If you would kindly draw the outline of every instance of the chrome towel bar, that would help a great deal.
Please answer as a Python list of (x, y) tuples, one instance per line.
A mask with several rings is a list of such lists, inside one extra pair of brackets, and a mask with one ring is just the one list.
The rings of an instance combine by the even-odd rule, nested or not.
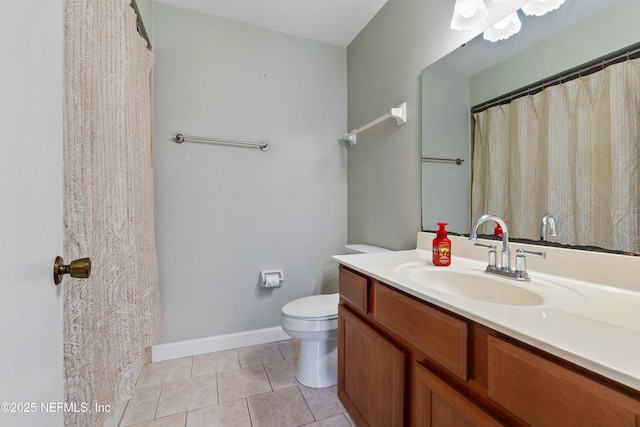
[(182, 143), (186, 141), (202, 142), (207, 143), (216, 143), (238, 145), (247, 146), (255, 148), (259, 148), (263, 151), (267, 151), (269, 148), (269, 144), (266, 142), (254, 142), (238, 140), (227, 139), (221, 138), (208, 138), (193, 136), (184, 135), (180, 133), (176, 133), (173, 137), (173, 141), (177, 143)]
[(422, 157), (422, 161), (435, 162), (447, 162), (456, 163), (456, 165), (461, 165), (464, 161), (465, 160), (459, 158), (455, 159), (442, 158), (426, 157)]

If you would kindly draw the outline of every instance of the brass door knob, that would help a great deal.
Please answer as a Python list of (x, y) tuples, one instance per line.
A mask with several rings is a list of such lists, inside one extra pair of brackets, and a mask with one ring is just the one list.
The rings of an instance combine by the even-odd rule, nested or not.
[(91, 271), (91, 262), (90, 258), (83, 258), (72, 261), (69, 265), (64, 265), (63, 258), (59, 256), (55, 259), (53, 272), (54, 282), (57, 286), (62, 280), (64, 274), (70, 274), (71, 277), (78, 278), (89, 278)]

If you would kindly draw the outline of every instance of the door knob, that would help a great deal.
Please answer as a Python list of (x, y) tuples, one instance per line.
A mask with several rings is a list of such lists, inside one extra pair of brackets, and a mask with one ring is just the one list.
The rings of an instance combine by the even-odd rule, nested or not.
[(70, 274), (71, 277), (78, 278), (89, 278), (91, 271), (91, 262), (90, 258), (83, 258), (72, 261), (69, 265), (65, 265), (62, 257), (58, 256), (55, 260), (53, 270), (54, 283), (57, 285), (62, 281), (64, 274)]

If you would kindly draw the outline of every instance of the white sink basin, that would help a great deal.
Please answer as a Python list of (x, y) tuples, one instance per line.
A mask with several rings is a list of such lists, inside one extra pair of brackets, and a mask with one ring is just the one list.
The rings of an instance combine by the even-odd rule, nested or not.
[(428, 288), (439, 292), (457, 297), (496, 304), (520, 306), (536, 306), (555, 301), (560, 303), (584, 301), (583, 297), (577, 293), (561, 286), (534, 279), (530, 282), (521, 282), (484, 273), (483, 269), (467, 267), (451, 267), (439, 268), (423, 263), (408, 263), (397, 267), (397, 273), (420, 287)]
[(489, 275), (481, 276), (465, 273), (453, 270), (413, 269), (405, 276), (414, 282), (444, 293), (456, 296), (498, 304), (530, 306), (540, 305), (544, 302), (544, 298), (537, 294), (521, 287), (506, 283), (502, 280), (497, 280)]

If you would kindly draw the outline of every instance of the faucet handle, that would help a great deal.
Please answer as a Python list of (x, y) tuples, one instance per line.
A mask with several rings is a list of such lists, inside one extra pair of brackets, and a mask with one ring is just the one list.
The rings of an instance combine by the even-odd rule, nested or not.
[(479, 247), (483, 247), (491, 249), (492, 247), (495, 251), (496, 248), (496, 245), (490, 244), (490, 245), (477, 242), (476, 243), (475, 241), (474, 246)]
[(528, 273), (526, 267), (526, 259), (525, 254), (546, 259), (546, 252), (542, 251), (529, 251), (521, 248), (516, 250), (516, 258), (515, 275), (518, 280), (529, 280)]
[(475, 241), (474, 246), (480, 247), (484, 247), (489, 249), (488, 256), (488, 264), (487, 269), (491, 270), (492, 269), (496, 269), (497, 267), (496, 263), (497, 255), (496, 246), (492, 244), (490, 245), (489, 245), (476, 242)]
[(516, 250), (516, 256), (523, 256), (526, 254), (541, 258), (546, 259), (546, 252), (542, 251), (531, 251), (520, 248)]

